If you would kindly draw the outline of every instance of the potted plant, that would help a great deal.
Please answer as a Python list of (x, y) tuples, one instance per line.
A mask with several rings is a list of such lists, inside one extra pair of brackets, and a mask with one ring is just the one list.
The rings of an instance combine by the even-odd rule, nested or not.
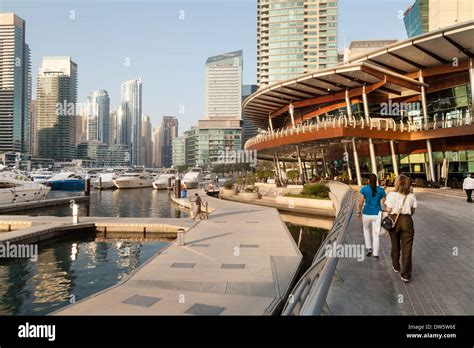
[(224, 184), (224, 188), (222, 194), (222, 195), (227, 196), (231, 196), (235, 195), (236, 192), (235, 191), (233, 182), (231, 180), (227, 180)]
[(259, 198), (258, 189), (258, 187), (251, 185), (247, 186), (246, 186), (243, 192), (241, 192), (240, 196), (241, 196), (243, 200), (254, 200)]

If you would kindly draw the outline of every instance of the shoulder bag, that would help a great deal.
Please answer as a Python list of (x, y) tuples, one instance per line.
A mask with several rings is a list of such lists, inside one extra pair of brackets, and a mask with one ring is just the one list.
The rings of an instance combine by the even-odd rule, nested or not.
[(386, 230), (391, 231), (393, 230), (404, 207), (408, 195), (405, 195), (402, 205), (399, 210), (397, 214), (390, 214), (384, 218), (382, 220), (381, 226), (386, 229)]

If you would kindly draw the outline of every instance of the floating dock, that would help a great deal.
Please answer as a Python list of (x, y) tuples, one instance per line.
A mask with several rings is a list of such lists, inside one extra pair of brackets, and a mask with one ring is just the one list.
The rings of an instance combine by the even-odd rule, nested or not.
[[(172, 243), (118, 284), (97, 294), (93, 295), (54, 313), (56, 315), (268, 315), (277, 314), (284, 302), (296, 277), (303, 257), (276, 209), (220, 200), (202, 195), (203, 201), (209, 204), (210, 218), (198, 222), (185, 235), (185, 246)], [(184, 207), (190, 207), (189, 199), (174, 199), (176, 203)], [(197, 191), (190, 190), (190, 197)], [(175, 219), (179, 221), (192, 219)]]

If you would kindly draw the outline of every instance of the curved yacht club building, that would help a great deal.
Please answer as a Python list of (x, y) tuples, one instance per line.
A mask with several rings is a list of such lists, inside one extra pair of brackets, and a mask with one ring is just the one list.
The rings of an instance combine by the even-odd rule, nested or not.
[(361, 185), (363, 176), (372, 172), (377, 174), (404, 173), (412, 177), (439, 183), (444, 171), (443, 163), (448, 167), (450, 184), (456, 185), (465, 173), (474, 171), (474, 122), (473, 118), (474, 42), (474, 20), (395, 43), (351, 60), (346, 64), (310, 73), (260, 89), (245, 100), (243, 106), (244, 114), (258, 126), (269, 131), (248, 140), (245, 145), (245, 150), (257, 150), (258, 158), (276, 161), (278, 175), (282, 177), (286, 162), (297, 162), (302, 180), (307, 181), (312, 175), (333, 176), (345, 171), (353, 182)]

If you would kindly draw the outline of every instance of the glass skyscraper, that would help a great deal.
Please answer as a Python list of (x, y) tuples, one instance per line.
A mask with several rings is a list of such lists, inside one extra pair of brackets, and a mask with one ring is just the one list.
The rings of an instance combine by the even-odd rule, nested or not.
[(416, 0), (406, 11), (403, 18), (406, 30), (408, 37), (420, 35), (429, 31), (429, 0)]
[(263, 86), (275, 83), (298, 76), (310, 71), (326, 68), (337, 64), (338, 34), (338, 1), (316, 0), (257, 0), (257, 41), (258, 59), (257, 63), (258, 85)]
[(31, 95), (31, 72), (30, 51), (29, 46), (25, 43), (26, 29), (25, 21), (13, 13), (1, 13), (0, 16), (0, 153), (9, 151), (22, 152), (26, 153), (29, 152), (29, 132), (28, 128), (29, 106)]
[(121, 84), (121, 106), (122, 110), (121, 131), (121, 136), (122, 144), (130, 146), (130, 153), (131, 165), (142, 165), (141, 154), (141, 131), (142, 109), (142, 82), (140, 78), (135, 80), (130, 80)]
[(88, 115), (87, 140), (96, 140), (106, 144), (111, 143), (110, 130), (110, 99), (107, 91), (104, 90), (92, 91), (87, 98)]

